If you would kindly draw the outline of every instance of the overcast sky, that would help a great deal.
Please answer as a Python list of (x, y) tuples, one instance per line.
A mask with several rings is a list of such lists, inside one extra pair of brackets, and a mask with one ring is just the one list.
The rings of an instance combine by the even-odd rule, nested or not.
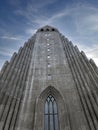
[(0, 70), (5, 60), (10, 60), (11, 56), (12, 56), (13, 52), (17, 52), (21, 45), (22, 47), (24, 43), (24, 42), (28, 40), (36, 31), (39, 28), (46, 25), (50, 25), (55, 27), (70, 40), (74, 43), (73, 44), (78, 46), (80, 50), (83, 50), (89, 58), (93, 58), (97, 65), (98, 65), (98, 0), (0, 0)]

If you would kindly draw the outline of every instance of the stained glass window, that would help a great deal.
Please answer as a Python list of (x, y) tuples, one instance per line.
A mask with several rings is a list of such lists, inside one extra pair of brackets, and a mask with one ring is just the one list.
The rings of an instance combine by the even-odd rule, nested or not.
[(51, 95), (49, 95), (46, 100), (45, 103), (45, 110), (44, 114), (45, 118), (44, 119), (45, 125), (45, 129), (43, 130), (59, 130), (58, 119), (58, 115), (57, 104), (55, 98)]

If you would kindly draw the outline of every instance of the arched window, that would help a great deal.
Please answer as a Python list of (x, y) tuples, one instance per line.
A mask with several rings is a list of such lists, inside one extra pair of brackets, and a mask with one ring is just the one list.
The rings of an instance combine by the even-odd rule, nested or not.
[(44, 125), (45, 129), (43, 130), (59, 130), (58, 118), (58, 114), (57, 105), (55, 98), (50, 94), (47, 98), (45, 102), (45, 106), (44, 117)]

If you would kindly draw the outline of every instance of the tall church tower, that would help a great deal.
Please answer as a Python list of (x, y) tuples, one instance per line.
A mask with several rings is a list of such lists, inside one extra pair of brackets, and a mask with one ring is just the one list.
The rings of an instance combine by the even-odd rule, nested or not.
[(55, 28), (48, 26), (39, 29), (24, 45), (24, 46), (19, 49), (18, 53), (14, 53), (10, 61), (11, 62), (6, 61), (0, 73), (0, 130), (98, 130), (98, 69), (92, 59), (88, 60), (86, 56), (83, 51), (81, 53), (78, 49), (77, 46), (73, 46), (72, 42), (71, 42), (66, 38)]

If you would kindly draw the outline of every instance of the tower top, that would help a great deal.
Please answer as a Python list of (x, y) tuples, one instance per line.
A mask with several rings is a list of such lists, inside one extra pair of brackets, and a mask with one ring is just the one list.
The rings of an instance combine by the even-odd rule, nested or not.
[(51, 26), (47, 25), (45, 26), (44, 26), (39, 29), (38, 28), (38, 32), (44, 32), (53, 31), (60, 32), (55, 28)]

